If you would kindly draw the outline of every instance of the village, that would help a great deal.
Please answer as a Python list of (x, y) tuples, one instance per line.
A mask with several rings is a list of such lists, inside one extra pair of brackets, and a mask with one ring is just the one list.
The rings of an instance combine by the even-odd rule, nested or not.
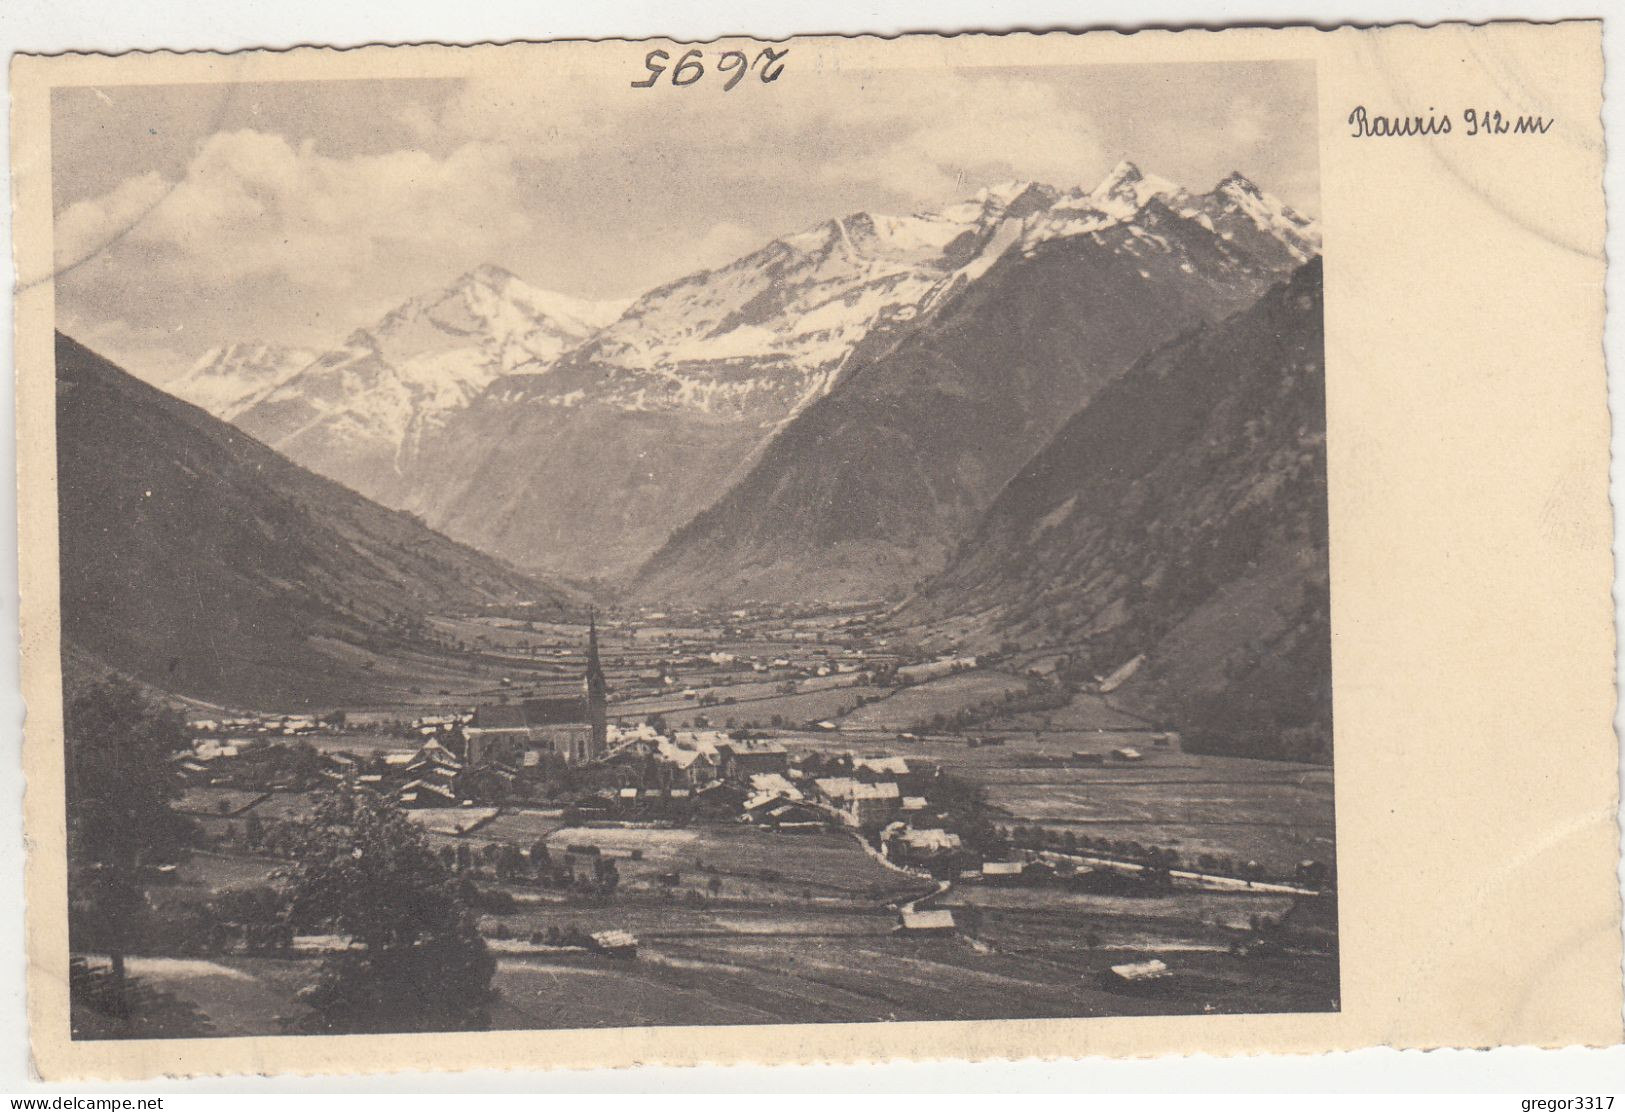
[[(177, 809), (197, 826), (196, 849), (154, 888), (174, 956), (205, 956), (282, 1001), (265, 1016), (298, 1009), (280, 990), (291, 970), (347, 943), (256, 925), (240, 892), (256, 890), (279, 868), (294, 826), (334, 787), (373, 792), (399, 806), (477, 896), (481, 930), (498, 956), (499, 1022), (514, 1026), (654, 1023), (678, 991), (704, 1022), (796, 1021), (812, 1014), (800, 1000), (813, 993), (827, 1019), (1247, 1010), (1264, 997), (1279, 1011), (1325, 1007), (1337, 992), (1329, 769), (1184, 753), (1178, 732), (1114, 711), (1100, 688), (1056, 699), (1053, 655), (1013, 652), (992, 658), (888, 643), (868, 612), (773, 609), (716, 615), (645, 613), (558, 624), (515, 615), (448, 618), (446, 629), (478, 654), (467, 688), (410, 703), (277, 713), (198, 708), (187, 717), (191, 743), (173, 762), (184, 787)], [(265, 1023), (227, 1001), (206, 1010), (213, 1029), (256, 1034)], [(138, 959), (155, 985), (164, 983), (161, 959)], [(208, 978), (187, 982), (188, 998), (209, 1000)], [(588, 998), (560, 986), (596, 977)], [(780, 959), (784, 939), (796, 939), (795, 958)], [(954, 992), (996, 983), (1000, 992)]]

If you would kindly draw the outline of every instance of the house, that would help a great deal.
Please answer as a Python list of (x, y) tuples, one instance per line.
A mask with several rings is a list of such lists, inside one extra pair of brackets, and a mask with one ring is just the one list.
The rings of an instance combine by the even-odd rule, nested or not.
[(463, 761), (443, 744), (436, 740), (431, 740), (420, 747), (413, 756), (411, 765), (426, 764), (431, 763), (456, 768), (462, 767)]
[(991, 883), (1006, 883), (1020, 880), (1025, 870), (1025, 863), (1019, 862), (984, 862), (981, 869), (983, 879)]
[(715, 757), (699, 748), (682, 745), (669, 739), (661, 738), (655, 756), (670, 772), (673, 781), (693, 786), (704, 785), (717, 777), (717, 763)]
[(952, 851), (960, 848), (961, 840), (959, 835), (937, 828), (915, 828), (909, 827), (900, 832), (898, 838), (914, 855), (926, 855)]
[(906, 813), (915, 813), (923, 811), (930, 805), (925, 797), (915, 796), (906, 796), (902, 798), (900, 810)]
[(400, 777), (407, 780), (420, 779), (450, 784), (464, 768), (464, 763), (448, 749), (437, 741), (430, 741), (417, 750), (399, 770)]
[(939, 909), (919, 911), (906, 909), (900, 912), (897, 933), (913, 936), (939, 936), (952, 935), (955, 930), (955, 924), (951, 910)]
[(179, 775), (184, 779), (206, 782), (210, 772), (209, 766), (193, 759), (182, 759), (178, 765)]
[(896, 782), (869, 783), (846, 777), (817, 778), (813, 783), (819, 795), (851, 825), (866, 825), (887, 820), (900, 809), (901, 793)]
[(1126, 747), (1113, 749), (1111, 754), (1114, 759), (1124, 762), (1138, 762), (1143, 760), (1143, 756), (1137, 749)]
[(748, 808), (763, 800), (784, 799), (799, 801), (803, 799), (803, 793), (783, 775), (776, 773), (758, 773), (750, 777), (751, 794), (745, 805)]
[(746, 792), (738, 785), (714, 781), (695, 790), (691, 797), (697, 813), (716, 818), (730, 818), (738, 815), (746, 799)]
[(753, 742), (728, 739), (716, 744), (719, 774), (724, 779), (743, 780), (750, 779), (757, 775), (783, 775), (789, 771), (789, 754), (782, 744), (770, 742)]
[(1157, 982), (1164, 981), (1172, 975), (1164, 961), (1153, 959), (1147, 961), (1113, 966), (1101, 972), (1100, 979), (1103, 985), (1109, 989), (1126, 989), (1138, 991), (1151, 987), (1158, 987)]
[(880, 756), (878, 757), (860, 757), (853, 760), (853, 776), (870, 781), (906, 777), (911, 773), (906, 759), (900, 756)]
[(773, 798), (754, 802), (754, 806), (747, 808), (742, 818), (745, 822), (785, 833), (803, 832), (824, 829), (827, 825), (827, 816), (816, 808), (805, 803), (781, 798)]
[(456, 793), (450, 786), (421, 779), (415, 779), (402, 786), (397, 797), (401, 806), (405, 808), (448, 807), (457, 807), (459, 803)]
[(636, 956), (638, 945), (638, 939), (629, 932), (622, 930), (608, 930), (592, 933), (590, 937), (592, 949), (607, 956), (625, 959), (630, 959)]

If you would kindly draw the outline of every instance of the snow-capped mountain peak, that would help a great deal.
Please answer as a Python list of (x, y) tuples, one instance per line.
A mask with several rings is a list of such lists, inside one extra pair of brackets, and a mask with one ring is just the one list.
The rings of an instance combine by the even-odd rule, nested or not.
[(1226, 176), (1207, 194), (1197, 196), (1170, 180), (1143, 171), (1127, 159), (1116, 166), (1091, 190), (1074, 189), (1026, 221), (1021, 237), (1022, 249), (1027, 252), (1043, 241), (1100, 232), (1136, 220), (1154, 200), (1178, 216), (1196, 222), (1228, 244), (1235, 244), (1256, 254), (1268, 265), (1302, 263), (1320, 252), (1319, 227), (1235, 171)]
[(1171, 181), (1154, 175), (1146, 175), (1135, 163), (1125, 160), (1117, 165), (1087, 196), (1100, 209), (1127, 216), (1143, 207), (1153, 198), (1176, 200), (1187, 195), (1185, 190)]
[[(494, 263), (474, 267), (444, 287), (411, 299), (290, 377), (281, 378), (237, 420), (242, 427), (301, 463), (381, 500), (418, 511), (442, 525), (472, 504), (462, 483), (494, 483), (499, 466), (474, 465), (521, 427), (560, 430), (608, 444), (668, 420), (685, 431), (655, 453), (723, 453), (741, 445), (759, 446), (833, 389), (855, 359), (879, 359), (997, 268), (1052, 249), (1063, 262), (1075, 255), (1132, 287), (1148, 282), (1170, 289), (1244, 288), (1291, 269), (1320, 250), (1316, 226), (1236, 174), (1200, 196), (1124, 160), (1092, 187), (1056, 188), (1021, 178), (989, 185), (950, 205), (898, 215), (859, 210), (778, 237), (725, 265), (689, 272), (626, 304), (595, 302), (539, 289)], [(707, 501), (741, 459), (731, 458), (689, 492)], [(650, 536), (675, 524), (648, 505)], [(493, 523), (505, 535), (532, 537), (517, 523)], [(529, 475), (529, 464), (511, 458), (501, 466)], [(643, 460), (647, 445), (615, 461)], [(657, 477), (653, 461), (639, 482)]]
[(413, 451), (426, 432), (436, 428), (498, 378), (523, 368), (528, 373), (551, 366), (622, 313), (625, 303), (588, 301), (534, 287), (498, 265), (486, 264), (464, 273), (445, 287), (410, 298), (370, 326), (355, 330), (342, 346), (316, 358), (233, 415), (244, 428), (280, 450), (368, 494), (376, 493)]
[(167, 384), (167, 391), (225, 420), (232, 420), (266, 394), (296, 374), (316, 358), (317, 353), (307, 349), (255, 341), (216, 346), (203, 353), (190, 369)]
[(1322, 244), (1320, 229), (1316, 222), (1298, 213), (1285, 203), (1265, 192), (1239, 172), (1233, 170), (1215, 188), (1209, 196), (1210, 207), (1218, 210), (1213, 217), (1220, 219), (1225, 215), (1239, 215), (1251, 223), (1258, 231), (1279, 242), (1297, 262), (1303, 262), (1320, 253)]

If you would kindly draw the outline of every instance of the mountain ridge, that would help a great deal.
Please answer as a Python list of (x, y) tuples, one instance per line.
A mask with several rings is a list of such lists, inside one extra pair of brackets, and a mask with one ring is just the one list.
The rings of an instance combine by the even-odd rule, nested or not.
[[(778, 433), (752, 472), (713, 505), (678, 529), (638, 572), (633, 595), (644, 600), (747, 598), (780, 601), (814, 589), (830, 602), (897, 594), (940, 567), (957, 537), (1062, 422), (1143, 352), (1200, 323), (1217, 320), (1249, 304), (1281, 276), (1292, 254), (1284, 246), (1261, 259), (1215, 229), (1214, 211), (1223, 215), (1223, 200), (1199, 203), (1125, 164), (1069, 211), (1084, 230), (1006, 249), (975, 282), (962, 285), (935, 307), (915, 334), (873, 360), (854, 362), (838, 384)], [(1112, 218), (1101, 205), (1133, 212)]]
[(368, 327), (354, 330), (341, 346), (325, 352), (236, 414), (234, 423), (292, 459), (373, 498), (392, 490), (422, 440), (498, 378), (521, 367), (547, 365), (615, 317), (624, 308), (621, 302), (590, 303), (533, 287), (502, 268), (488, 263), (463, 274), (449, 285), (411, 298)]
[(309, 473), (240, 430), (135, 378), (70, 338), (57, 333), (57, 436), (62, 625), (65, 659), (90, 658), (168, 692), (214, 702), (273, 708), (333, 704), (399, 691), (420, 680), (393, 676), (403, 660), (414, 675), (443, 672), (452, 656), (426, 625), (428, 615), (531, 603), (563, 610), (580, 600), (432, 532), (404, 513), (381, 507), (331, 480)]
[(1139, 659), (1140, 664), (1110, 698), (1121, 707), (1182, 728), (1193, 748), (1329, 761), (1331, 710), (1322, 270), (1313, 259), (1249, 307), (1152, 350), (1062, 427), (1004, 488), (941, 571), (896, 610), (891, 622), (928, 642), (987, 648), (1008, 644), (1067, 647), (1069, 679), (1086, 684)]
[[(241, 426), (305, 465), (390, 506), (408, 510), (449, 535), (538, 573), (577, 579), (631, 577), (702, 512), (718, 504), (769, 455), (774, 440), (857, 367), (877, 360), (1005, 261), (1030, 258), (1050, 244), (1120, 236), (1150, 219), (1192, 220), (1214, 239), (1217, 252), (1245, 255), (1267, 269), (1281, 271), (1319, 244), (1315, 226), (1235, 174), (1200, 197), (1124, 161), (1093, 188), (1062, 189), (1021, 179), (997, 184), (939, 209), (896, 216), (862, 210), (778, 237), (724, 265), (683, 275), (595, 317), (557, 295), (525, 297), (523, 282), (499, 268), (479, 267), (446, 289), (413, 300), (259, 398), (237, 418)], [(461, 294), (453, 355), (443, 357), (444, 328), (392, 355), (392, 338), (448, 322), (434, 308), (462, 289), (491, 292), (513, 312)], [(544, 343), (525, 330), (543, 310), (553, 313)], [(1154, 236), (1126, 250), (1157, 249)]]

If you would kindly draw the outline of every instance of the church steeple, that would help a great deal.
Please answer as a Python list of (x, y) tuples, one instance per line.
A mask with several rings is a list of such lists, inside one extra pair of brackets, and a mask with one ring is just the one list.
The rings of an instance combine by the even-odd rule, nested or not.
[(599, 656), (598, 636), (596, 628), (595, 611), (589, 610), (589, 641), (586, 665), (585, 685), (589, 699), (598, 703), (607, 702), (607, 684)]
[(590, 739), (581, 758), (594, 761), (604, 756), (607, 749), (607, 684), (600, 660), (595, 611), (589, 610), (589, 640), (584, 681), (585, 700), (587, 705), (587, 716), (590, 727)]

